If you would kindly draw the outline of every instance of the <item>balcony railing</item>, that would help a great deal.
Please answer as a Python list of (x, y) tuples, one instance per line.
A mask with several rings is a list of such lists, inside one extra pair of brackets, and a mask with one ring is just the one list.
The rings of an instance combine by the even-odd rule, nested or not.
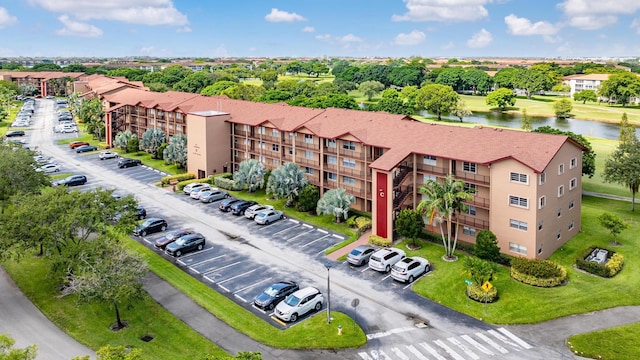
[(329, 154), (337, 154), (337, 148), (335, 147), (325, 147), (323, 148), (324, 153)]
[(448, 173), (448, 169), (429, 165), (425, 165), (423, 164), (418, 167), (417, 171), (421, 173), (431, 174), (440, 175), (447, 175)]
[(468, 201), (466, 201), (467, 204), (483, 208), (489, 209), (490, 205), (490, 199), (481, 197), (474, 196), (474, 198)]
[(458, 224), (462, 225), (470, 226), (477, 229), (485, 230), (489, 230), (489, 222), (485, 220), (478, 219), (470, 216), (461, 215), (461, 216), (454, 220), (454, 221), (460, 223)]
[(365, 153), (348, 150), (341, 149), (339, 152), (340, 156), (343, 156), (349, 158), (364, 160), (365, 156)]
[(346, 167), (342, 167), (341, 166), (339, 171), (340, 175), (345, 175), (359, 178), (364, 179), (365, 173), (366, 172), (362, 170), (358, 170)]
[(457, 179), (463, 180), (467, 180), (475, 183), (482, 184), (489, 184), (490, 182), (490, 178), (489, 176), (481, 175), (473, 173), (461, 171), (457, 171), (454, 175)]

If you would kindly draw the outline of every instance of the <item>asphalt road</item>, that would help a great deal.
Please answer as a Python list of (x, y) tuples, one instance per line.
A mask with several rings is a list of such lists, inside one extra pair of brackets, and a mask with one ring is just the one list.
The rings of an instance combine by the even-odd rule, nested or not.
[[(505, 359), (570, 359), (575, 358), (560, 341), (567, 336), (564, 330), (568, 327), (563, 321), (545, 331), (545, 324), (527, 326), (495, 326), (456, 312), (434, 302), (416, 295), (406, 286), (393, 281), (386, 275), (362, 268), (353, 268), (343, 263), (333, 262), (331, 270), (331, 310), (343, 311), (355, 318), (368, 335), (368, 343), (363, 348), (341, 352), (324, 353), (323, 359), (398, 359), (402, 360), (423, 359), (454, 360)], [(66, 172), (87, 175), (89, 182), (80, 190), (98, 187), (117, 189), (118, 194), (132, 193), (147, 210), (149, 216), (161, 216), (169, 220), (169, 230), (185, 227), (194, 229), (206, 236), (209, 246), (223, 250), (218, 255), (227, 255), (231, 260), (228, 264), (239, 264), (235, 259), (241, 257), (245, 266), (260, 266), (266, 274), (276, 273), (289, 279), (302, 281), (303, 286), (315, 286), (325, 293), (327, 278), (326, 259), (322, 254), (326, 234), (313, 234), (314, 229), (293, 235), (285, 228), (287, 219), (257, 230), (256, 226), (230, 214), (221, 214), (210, 204), (201, 204), (178, 194), (172, 194), (149, 183), (163, 174), (143, 166), (118, 170), (114, 163), (100, 162), (95, 154), (76, 154), (64, 146), (57, 145), (51, 140), (73, 134), (52, 134), (51, 129), (55, 118), (52, 101), (41, 100), (39, 104), (35, 129), (28, 134), (30, 144), (35, 144), (45, 154), (59, 160)], [(253, 276), (239, 273), (217, 273), (222, 267), (206, 268), (209, 273), (223, 274), (203, 279), (213, 288), (235, 298), (228, 288), (242, 289), (263, 279), (257, 270)], [(191, 257), (198, 260), (191, 268), (188, 260), (176, 264), (193, 273), (211, 261), (195, 254)], [(250, 307), (251, 292), (238, 297), (238, 302)], [(182, 314), (181, 318), (194, 327), (188, 320), (198, 321), (194, 315)], [(273, 351), (264, 351), (265, 359), (278, 358)], [(236, 346), (243, 346), (239, 344), (220, 344), (223, 348), (234, 350)], [(356, 297), (360, 301), (356, 313), (351, 304)], [(224, 336), (217, 336), (214, 341), (225, 341)], [(596, 324), (602, 328), (610, 322)]]

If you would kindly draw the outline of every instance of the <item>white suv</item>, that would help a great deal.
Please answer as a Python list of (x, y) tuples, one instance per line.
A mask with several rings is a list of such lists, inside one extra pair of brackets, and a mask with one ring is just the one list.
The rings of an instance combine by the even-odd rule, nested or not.
[(284, 321), (288, 321), (295, 322), (299, 316), (303, 315), (313, 310), (320, 311), (323, 305), (323, 296), (317, 288), (311, 287), (307, 287), (302, 289), (301, 289), (286, 297), (284, 301), (280, 302), (276, 307), (274, 312), (275, 316)]
[(405, 252), (399, 249), (395, 248), (383, 248), (372, 254), (369, 261), (368, 265), (371, 269), (382, 272), (389, 272), (394, 264), (406, 257)]
[(408, 258), (404, 258), (393, 266), (391, 272), (391, 277), (398, 281), (411, 283), (415, 279), (419, 277), (430, 270), (430, 264), (428, 260), (421, 257), (412, 257)]

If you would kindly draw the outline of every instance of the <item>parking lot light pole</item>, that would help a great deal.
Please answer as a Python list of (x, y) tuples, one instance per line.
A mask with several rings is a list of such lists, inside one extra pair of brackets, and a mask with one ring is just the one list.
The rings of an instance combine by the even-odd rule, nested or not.
[(327, 270), (327, 324), (330, 324), (331, 320), (330, 309), (331, 305), (330, 294), (330, 273), (331, 263), (326, 263), (325, 266)]

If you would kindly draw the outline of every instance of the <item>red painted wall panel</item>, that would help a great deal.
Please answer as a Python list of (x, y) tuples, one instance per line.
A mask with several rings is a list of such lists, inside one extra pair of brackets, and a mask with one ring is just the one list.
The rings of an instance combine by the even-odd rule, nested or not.
[(382, 237), (387, 238), (388, 234), (387, 223), (388, 216), (387, 185), (388, 174), (378, 172), (376, 177), (377, 187), (376, 195), (377, 199), (376, 208), (376, 225), (377, 235)]

